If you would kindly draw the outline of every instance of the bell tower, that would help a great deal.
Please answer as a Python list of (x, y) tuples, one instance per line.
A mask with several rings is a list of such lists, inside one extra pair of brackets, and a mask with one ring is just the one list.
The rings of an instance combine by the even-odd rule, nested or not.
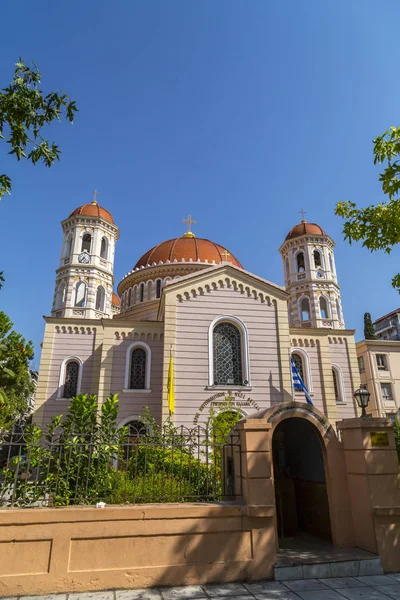
[(282, 256), (286, 290), (290, 295), (288, 306), (289, 316), (289, 325), (293, 327), (345, 329), (341, 303), (340, 288), (338, 284), (334, 255), (334, 242), (317, 223), (308, 223), (304, 217), (304, 211), (302, 211), (302, 221), (291, 229), (279, 250)]
[(68, 218), (62, 221), (63, 235), (63, 240), (59, 267), (56, 271), (56, 281), (52, 312), (52, 316), (59, 317), (82, 318), (112, 318), (115, 245), (118, 239), (119, 231), (110, 212), (102, 207), (97, 202), (97, 191), (95, 191), (93, 201), (89, 204), (85, 204), (72, 211)]

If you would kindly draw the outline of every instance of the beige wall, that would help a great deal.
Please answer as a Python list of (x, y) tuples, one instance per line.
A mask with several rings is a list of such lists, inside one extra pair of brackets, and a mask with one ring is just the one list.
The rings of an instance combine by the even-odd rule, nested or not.
[[(112, 352), (111, 392), (119, 392), (119, 419), (123, 420), (129, 417), (137, 417), (143, 410), (144, 405), (148, 406), (157, 420), (161, 419), (162, 372), (163, 362), (163, 351), (164, 343), (162, 334), (157, 334), (153, 335), (149, 333), (140, 335), (138, 334), (128, 337), (115, 336)], [(150, 391), (134, 391), (136, 390), (122, 391), (124, 387), (127, 351), (131, 343), (137, 341), (143, 341), (150, 347), (151, 353), (151, 366), (150, 387)]]
[[(359, 386), (359, 379), (353, 330), (342, 330), (335, 336), (331, 330), (316, 329), (308, 330), (300, 328), (291, 328), (291, 351), (300, 350), (299, 354), (306, 354), (309, 358), (311, 377), (311, 397), (315, 406), (327, 416), (332, 424), (339, 418), (348, 418), (356, 416), (357, 412), (352, 392)], [(344, 402), (336, 403), (332, 374), (332, 365), (337, 365), (340, 370), (342, 381)], [(295, 393), (295, 399), (304, 402), (304, 393)], [(304, 367), (306, 363), (303, 359)]]
[[(312, 383), (311, 394), (315, 406), (326, 414), (331, 421), (356, 415), (352, 393), (357, 386), (358, 376), (353, 331), (342, 330), (338, 336), (332, 336), (332, 330), (296, 328), (288, 329), (287, 294), (279, 287), (227, 265), (172, 281), (164, 288), (159, 321), (132, 320), (133, 314), (128, 318), (89, 320), (47, 318), (38, 387), (35, 418), (36, 422), (46, 422), (53, 416), (67, 411), (68, 401), (57, 398), (62, 360), (69, 356), (78, 356), (83, 362), (82, 392), (97, 393), (101, 403), (111, 392), (120, 394), (120, 420), (138, 416), (144, 405), (148, 405), (157, 419), (168, 417), (167, 394), (169, 351), (172, 346), (175, 372), (175, 423), (192, 426), (196, 415), (200, 422), (207, 420), (209, 405), (200, 411), (202, 404), (215, 394), (229, 389), (209, 386), (209, 328), (215, 318), (226, 315), (240, 319), (248, 332), (250, 386), (231, 389), (243, 395), (237, 402), (251, 404), (241, 407), (245, 415), (293, 398), (289, 357), (290, 348), (298, 347), (309, 357)], [(146, 342), (152, 350), (151, 379), (151, 392), (124, 392), (126, 350), (135, 339)], [(336, 405), (333, 388), (332, 363), (337, 364), (342, 374), (345, 402)], [(295, 394), (295, 400), (304, 401), (304, 394)], [(140, 311), (148, 308), (141, 306), (134, 310)], [(159, 303), (152, 302), (152, 310)]]
[(176, 505), (143, 505), (100, 509), (86, 508), (0, 510), (0, 596), (9, 596), (58, 592), (140, 587), (159, 585), (176, 585), (264, 578), (271, 577), (276, 554), (274, 523), (273, 515), (252, 517), (247, 506), (214, 506), (198, 504)]
[[(261, 408), (279, 403), (291, 397), (291, 386), (289, 368), (289, 344), (286, 293), (278, 289), (253, 280), (253, 286), (236, 270), (233, 274), (229, 268), (197, 278), (196, 282), (182, 280), (165, 289), (164, 400), (166, 404), (166, 391), (169, 345), (173, 347), (175, 374), (175, 422), (190, 426), (203, 403), (218, 392), (237, 391), (253, 401)], [(222, 387), (210, 385), (209, 374), (209, 329), (214, 320), (222, 316), (238, 318), (247, 330), (249, 354), (249, 386)], [(208, 405), (200, 414), (199, 422), (207, 421), (209, 410)], [(243, 406), (246, 415), (253, 413), (256, 409), (250, 406)], [(246, 375), (243, 368), (243, 380)]]
[[(119, 417), (120, 421), (130, 416), (138, 416), (144, 405), (148, 405), (156, 418), (160, 420), (163, 351), (163, 324), (156, 322), (135, 322), (109, 319), (83, 322), (78, 320), (47, 318), (44, 339), (36, 398), (34, 421), (43, 424), (49, 421), (53, 416), (66, 413), (69, 401), (58, 397), (61, 366), (64, 360), (69, 357), (79, 357), (83, 362), (81, 392), (97, 394), (101, 404), (111, 393), (119, 393)], [(130, 344), (135, 341), (144, 341), (150, 348), (152, 353), (151, 370), (151, 391), (142, 393), (134, 392), (124, 392), (126, 351)]]
[[(360, 374), (362, 384), (366, 384), (371, 394), (369, 406), (367, 412), (377, 417), (384, 416), (388, 413), (394, 413), (400, 410), (400, 341), (372, 340), (363, 340), (357, 344), (357, 357), (364, 357), (365, 372)], [(381, 388), (381, 383), (390, 383), (392, 392), (393, 400), (386, 400), (382, 397)], [(388, 370), (380, 370), (377, 368), (376, 355), (381, 354), (386, 355)]]

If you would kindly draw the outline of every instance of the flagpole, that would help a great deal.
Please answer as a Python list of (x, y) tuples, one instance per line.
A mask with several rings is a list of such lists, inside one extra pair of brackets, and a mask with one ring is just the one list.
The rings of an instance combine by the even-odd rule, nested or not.
[(288, 352), (289, 356), (289, 360), (290, 376), (291, 381), (292, 397), (293, 403), (295, 400), (295, 394), (293, 382), (292, 362), (292, 360), (290, 348)]

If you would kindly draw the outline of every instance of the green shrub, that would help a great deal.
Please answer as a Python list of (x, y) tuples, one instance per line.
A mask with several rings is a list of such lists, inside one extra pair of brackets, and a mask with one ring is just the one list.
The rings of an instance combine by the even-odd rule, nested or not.
[(128, 473), (120, 471), (115, 471), (112, 479), (112, 490), (109, 499), (110, 504), (135, 503), (174, 502), (187, 502), (196, 500), (197, 491), (196, 487), (186, 480), (180, 480), (178, 477), (160, 472), (153, 472), (137, 475), (135, 479), (130, 478)]
[(396, 418), (395, 422), (394, 423), (394, 434), (396, 446), (399, 461), (400, 463), (400, 419)]

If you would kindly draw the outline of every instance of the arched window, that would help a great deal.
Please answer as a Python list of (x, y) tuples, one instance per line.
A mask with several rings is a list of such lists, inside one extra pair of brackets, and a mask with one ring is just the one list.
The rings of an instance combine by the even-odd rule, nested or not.
[(332, 365), (332, 374), (335, 399), (336, 402), (344, 402), (345, 400), (344, 393), (344, 389), (342, 373), (340, 369), (337, 365)]
[(141, 283), (140, 286), (140, 302), (143, 302), (144, 300), (144, 283)]
[(320, 314), (322, 319), (326, 319), (330, 318), (329, 311), (328, 303), (327, 300), (324, 296), (320, 296), (319, 300)]
[(132, 293), (132, 289), (130, 288), (128, 292), (128, 307), (132, 306), (131, 305), (131, 299)]
[(290, 280), (290, 268), (289, 261), (287, 258), (285, 262), (286, 274), (286, 279)]
[(308, 297), (303, 297), (301, 301), (301, 306), (300, 304), (301, 312), (301, 317), (302, 321), (306, 321), (310, 320), (311, 316), (310, 307), (310, 302)]
[(61, 307), (65, 305), (67, 287), (65, 282), (61, 282), (57, 289), (55, 304), (55, 309), (61, 308)]
[(290, 302), (288, 302), (288, 313), (289, 325), (292, 326), (294, 321), (293, 310), (292, 303)]
[(82, 238), (82, 243), (81, 250), (82, 252), (86, 251), (86, 252), (90, 253), (91, 249), (91, 241), (92, 239), (91, 234), (87, 233), (85, 233)]
[(213, 357), (214, 385), (243, 385), (242, 368), (242, 360), (241, 337), (239, 329), (231, 323), (227, 322), (222, 322), (215, 326), (213, 332)]
[(71, 255), (72, 249), (73, 237), (71, 233), (66, 240), (64, 256), (66, 257)]
[(150, 391), (151, 359), (151, 348), (145, 342), (139, 341), (131, 343), (126, 352), (125, 375), (124, 390)]
[(158, 279), (156, 282), (156, 298), (160, 298), (161, 296), (161, 286), (162, 282), (161, 279)]
[(304, 252), (299, 252), (296, 257), (297, 267), (297, 271), (300, 272), (304, 272), (305, 270)]
[(315, 268), (316, 269), (320, 267), (322, 267), (322, 260), (320, 252), (318, 250), (314, 250), (313, 253), (314, 262)]
[(129, 389), (145, 389), (146, 377), (146, 351), (142, 348), (138, 347), (133, 349), (131, 356), (130, 382)]
[(87, 287), (85, 282), (81, 281), (79, 281), (76, 286), (75, 289), (75, 293), (74, 306), (77, 307), (84, 307), (86, 304), (86, 293)]
[(107, 259), (108, 251), (108, 241), (106, 237), (102, 237), (101, 244), (100, 257), (106, 259)]
[(291, 357), (303, 381), (304, 383), (305, 381), (304, 376), (303, 359), (301, 355), (297, 353), (292, 353)]
[[(291, 355), (291, 356), (298, 370), (301, 377), (309, 392), (312, 393), (312, 380), (310, 360), (308, 353), (304, 349), (295, 347)], [(299, 391), (298, 389), (294, 391)]]
[(146, 425), (141, 421), (137, 419), (133, 419), (124, 425), (128, 427), (129, 434), (129, 438), (138, 438), (144, 435), (146, 435), (147, 431)]
[(104, 311), (105, 309), (105, 290), (103, 286), (98, 286), (96, 294), (96, 310), (100, 311)]
[(335, 401), (338, 402), (339, 400), (339, 391), (336, 373), (335, 369), (332, 369), (333, 384), (334, 386)]
[(340, 304), (338, 299), (336, 299), (336, 308), (337, 316), (340, 322), (341, 320), (342, 322), (342, 316)]
[(78, 385), (80, 368), (81, 366), (79, 362), (75, 360), (71, 360), (66, 363), (65, 368), (65, 376), (62, 397), (65, 398), (72, 398), (78, 394)]

